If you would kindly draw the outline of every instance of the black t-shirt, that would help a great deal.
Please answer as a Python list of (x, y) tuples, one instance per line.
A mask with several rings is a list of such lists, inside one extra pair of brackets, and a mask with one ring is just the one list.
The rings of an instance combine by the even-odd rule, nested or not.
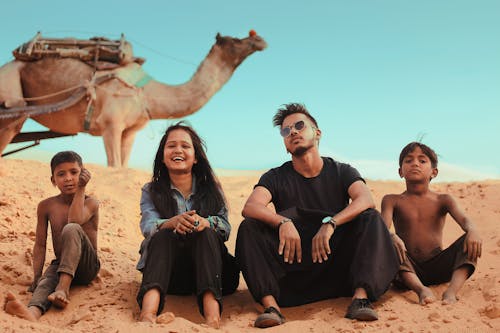
[(307, 178), (294, 171), (291, 160), (285, 163), (279, 167), (271, 169), (262, 176), (256, 186), (262, 186), (269, 190), (272, 196), (272, 201), (277, 212), (281, 212), (292, 207), (308, 209), (315, 209), (330, 212), (334, 214), (344, 209), (349, 203), (349, 198), (348, 189), (351, 184), (358, 180), (364, 181), (358, 171), (348, 164), (338, 162), (328, 157), (322, 157), (324, 164), (319, 176)]

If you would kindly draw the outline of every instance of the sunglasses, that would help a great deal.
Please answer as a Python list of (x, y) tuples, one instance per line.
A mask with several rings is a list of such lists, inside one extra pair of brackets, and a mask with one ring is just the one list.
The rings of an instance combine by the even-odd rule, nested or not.
[(280, 133), (280, 135), (284, 138), (288, 137), (291, 133), (293, 127), (294, 128), (298, 131), (300, 131), (304, 129), (305, 127), (305, 122), (302, 120), (301, 120), (289, 126), (281, 128)]

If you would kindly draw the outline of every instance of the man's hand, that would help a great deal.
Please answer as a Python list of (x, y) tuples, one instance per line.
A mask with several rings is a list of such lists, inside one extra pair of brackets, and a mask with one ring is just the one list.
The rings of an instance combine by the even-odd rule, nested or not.
[(312, 257), (313, 263), (319, 262), (320, 263), (327, 260), (329, 255), (331, 254), (331, 250), (329, 244), (330, 239), (334, 232), (334, 227), (330, 224), (323, 224), (320, 228), (312, 240)]
[(395, 234), (391, 234), (394, 246), (396, 249), (400, 262), (401, 263), (403, 263), (406, 257), (406, 251), (407, 251), (406, 247), (404, 243), (399, 236), (394, 233)]
[(481, 258), (482, 250), (482, 240), (479, 235), (475, 230), (469, 230), (471, 231), (467, 232), (466, 238), (464, 243), (464, 247), (463, 251), (468, 253), (468, 259), (472, 261), (476, 261), (480, 256)]
[(82, 167), (79, 177), (79, 181), (78, 186), (81, 187), (85, 187), (90, 180), (91, 179), (91, 175), (89, 171), (86, 169)]
[(301, 263), (302, 254), (301, 247), (301, 241), (300, 236), (293, 222), (289, 222), (282, 224), (279, 228), (279, 236), (280, 242), (278, 251), (281, 256), (283, 253), (284, 262), (293, 263), (294, 259), (296, 259), (298, 263)]

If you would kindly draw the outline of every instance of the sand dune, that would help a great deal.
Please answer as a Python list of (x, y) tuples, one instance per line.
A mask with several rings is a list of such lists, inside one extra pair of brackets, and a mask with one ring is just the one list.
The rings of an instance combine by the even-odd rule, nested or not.
[[(139, 245), (142, 239), (138, 226), (140, 188), (150, 177), (149, 173), (130, 169), (118, 170), (95, 165), (87, 165), (93, 176), (87, 191), (101, 201), (101, 212), (98, 249), (102, 264), (100, 278), (88, 287), (72, 288), (71, 302), (65, 311), (52, 309), (35, 324), (0, 311), (0, 332), (209, 332), (214, 330), (201, 326), (203, 319), (198, 312), (194, 297), (167, 297), (166, 311), (175, 312), (176, 319), (168, 324), (151, 324), (137, 323), (138, 308), (135, 298), (140, 281), (140, 274), (135, 269)], [(499, 235), (500, 209), (500, 179), (462, 183), (434, 183), (433, 189), (454, 195), (462, 207), (478, 226), (483, 238), (483, 254), (476, 272), (461, 290), (459, 303), (443, 307), (439, 302), (426, 306), (418, 306), (416, 294), (408, 291), (390, 290), (375, 304), (381, 320), (367, 323), (352, 321), (343, 318), (349, 299), (345, 298), (324, 301), (298, 307), (282, 309), (288, 323), (278, 327), (267, 329), (266, 332), (470, 332), (500, 332), (500, 239)], [(31, 295), (26, 290), (32, 279), (32, 253), (37, 204), (41, 199), (59, 193), (50, 183), (50, 169), (46, 163), (22, 160), (4, 160), (0, 184), (0, 294), (4, 295), (10, 290), (26, 303)], [(238, 291), (225, 299), (221, 332), (258, 332), (251, 324), (261, 309), (253, 301), (242, 278)], [(258, 178), (258, 173), (221, 173), (220, 178), (229, 202), (230, 216), (233, 232), (227, 244), (233, 254), (237, 227), (240, 223), (242, 206)], [(403, 191), (403, 182), (367, 182), (378, 204), (384, 194)], [(445, 231), (445, 245), (449, 244), (461, 234), (460, 228), (450, 219)], [(439, 297), (445, 289), (445, 285), (431, 287)], [(54, 255), (49, 242), (47, 263)]]

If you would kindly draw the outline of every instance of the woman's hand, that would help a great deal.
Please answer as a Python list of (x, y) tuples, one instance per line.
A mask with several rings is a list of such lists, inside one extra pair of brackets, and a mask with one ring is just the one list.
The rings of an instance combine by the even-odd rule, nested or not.
[(198, 215), (195, 210), (192, 210), (175, 216), (170, 218), (168, 222), (161, 225), (159, 229), (165, 229), (163, 228), (172, 229), (176, 233), (184, 235), (194, 232), (198, 232), (210, 226), (210, 224), (208, 220)]
[(210, 222), (205, 218), (195, 213), (191, 216), (194, 218), (194, 224), (193, 222), (194, 229), (192, 230), (196, 232), (200, 232), (202, 231), (206, 228), (210, 228)]

